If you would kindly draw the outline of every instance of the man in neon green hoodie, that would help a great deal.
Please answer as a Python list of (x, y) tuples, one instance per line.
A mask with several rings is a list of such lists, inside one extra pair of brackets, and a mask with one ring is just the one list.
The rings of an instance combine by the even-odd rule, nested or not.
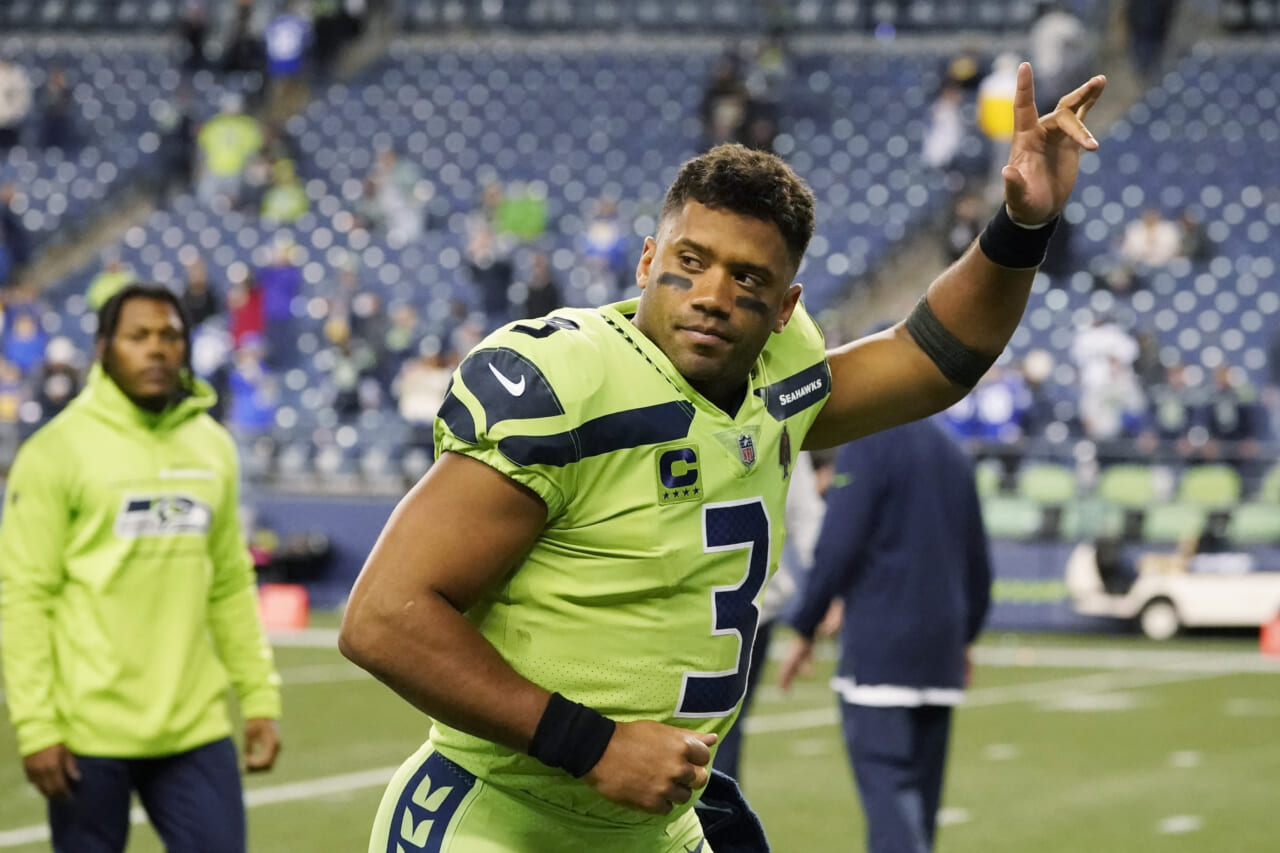
[(27, 777), (46, 796), (54, 851), (118, 853), (126, 847), (131, 792), (135, 789), (168, 850), (198, 853), (243, 853), (245, 826), (238, 766), (225, 695), (234, 686), (244, 723), (247, 770), (269, 770), (278, 752), (279, 681), (257, 614), (253, 567), (238, 525), (238, 462), (229, 434), (206, 414), (215, 393), (189, 373), (189, 332), (176, 296), (160, 286), (129, 284), (100, 310), (96, 362), (85, 390), (62, 413), (23, 444), (11, 469), (0, 527), (0, 644), (10, 711)]

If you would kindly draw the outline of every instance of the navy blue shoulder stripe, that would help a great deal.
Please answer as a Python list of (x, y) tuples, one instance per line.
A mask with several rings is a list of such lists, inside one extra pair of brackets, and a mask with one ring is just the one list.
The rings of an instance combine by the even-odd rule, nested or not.
[(474, 418), (466, 407), (452, 392), (453, 385), (451, 381), (438, 413), (438, 417), (443, 419), (450, 431), (461, 440), (473, 445), (477, 443), (477, 434)]
[(558, 467), (563, 467), (583, 459), (621, 450), (659, 444), (687, 437), (696, 410), (686, 401), (672, 401), (665, 403), (612, 413), (586, 422), (570, 431), (545, 436), (512, 436), (498, 441), (498, 450), (514, 463), (524, 466), (537, 464)]
[(461, 380), (483, 408), (485, 419), (485, 428), (490, 430), (497, 424), (505, 420), (536, 419), (556, 416), (564, 413), (564, 409), (547, 379), (533, 362), (515, 350), (500, 347), (475, 351), (464, 360), (460, 368)]
[(825, 399), (830, 391), (831, 382), (829, 366), (825, 359), (802, 371), (764, 388), (756, 390), (756, 394), (762, 398), (768, 412), (775, 420), (782, 421)]

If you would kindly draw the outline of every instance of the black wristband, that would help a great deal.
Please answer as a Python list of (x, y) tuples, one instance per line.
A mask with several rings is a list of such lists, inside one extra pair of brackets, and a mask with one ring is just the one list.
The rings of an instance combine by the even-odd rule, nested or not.
[(979, 246), (982, 252), (991, 262), (1003, 267), (1014, 269), (1025, 269), (1039, 266), (1044, 260), (1049, 242), (1056, 228), (1058, 216), (1041, 227), (1031, 228), (1023, 227), (1014, 222), (1008, 213), (1006, 205), (1001, 204), (998, 211), (989, 222), (979, 237)]
[(926, 297), (922, 296), (904, 323), (905, 328), (919, 347), (935, 364), (943, 375), (952, 382), (967, 388), (973, 388), (997, 358), (985, 355), (968, 347), (951, 333), (936, 316), (928, 304)]
[(616, 728), (616, 722), (588, 706), (573, 702), (558, 693), (553, 692), (528, 746), (528, 754), (549, 766), (565, 770), (575, 777), (582, 777), (600, 760)]

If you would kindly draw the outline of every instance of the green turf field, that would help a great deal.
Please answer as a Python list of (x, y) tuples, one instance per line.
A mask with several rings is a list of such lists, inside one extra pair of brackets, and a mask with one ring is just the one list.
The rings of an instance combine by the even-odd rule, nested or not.
[[(938, 850), (960, 851), (1126, 851), (1266, 851), (1280, 849), (1280, 660), (1259, 656), (1255, 639), (1193, 638), (1157, 645), (1134, 637), (999, 636), (983, 641), (969, 703), (958, 712)], [(323, 635), (314, 638), (320, 647), (277, 647), (278, 662), (285, 682), (285, 750), (274, 773), (247, 781), (252, 853), (329, 853), (362, 851), (384, 780), (426, 735), (426, 721), (377, 683), (342, 660)], [(832, 665), (828, 659), (787, 698), (765, 686), (749, 723), (744, 772), (747, 794), (761, 814), (777, 853), (862, 850), (862, 823), (825, 678)], [(0, 853), (44, 850), (42, 803), (22, 779), (10, 728), (0, 727)], [(137, 826), (129, 849), (138, 853), (162, 850), (149, 828)]]

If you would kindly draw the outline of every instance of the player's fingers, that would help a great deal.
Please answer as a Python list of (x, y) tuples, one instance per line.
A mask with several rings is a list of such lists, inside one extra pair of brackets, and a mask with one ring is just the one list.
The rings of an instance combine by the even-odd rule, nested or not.
[(1105, 89), (1107, 81), (1105, 75), (1097, 75), (1076, 89), (1062, 97), (1058, 102), (1058, 106), (1073, 111), (1082, 121)]
[(64, 774), (73, 782), (78, 782), (81, 778), (77, 763), (73, 754), (69, 751), (64, 753), (63, 764)]
[(701, 790), (708, 784), (710, 776), (710, 772), (702, 767), (695, 767), (693, 774), (693, 778), (689, 786), (693, 790)]
[(687, 803), (692, 797), (692, 788), (678, 783), (673, 783), (668, 789), (666, 796), (667, 801), (671, 804), (680, 804)]
[(1013, 107), (1015, 132), (1021, 132), (1030, 130), (1035, 127), (1039, 117), (1036, 110), (1034, 98), (1034, 84), (1032, 70), (1029, 63), (1023, 62), (1019, 67), (1017, 73), (1017, 85)]
[(1059, 109), (1046, 118), (1045, 125), (1046, 129), (1060, 131), (1086, 150), (1095, 150), (1099, 147), (1097, 140), (1079, 118), (1071, 110)]
[(708, 742), (704, 741), (701, 736), (695, 736), (685, 738), (686, 747), (685, 757), (690, 763), (699, 766), (704, 766), (710, 763), (711, 757), (710, 747), (715, 741)]

